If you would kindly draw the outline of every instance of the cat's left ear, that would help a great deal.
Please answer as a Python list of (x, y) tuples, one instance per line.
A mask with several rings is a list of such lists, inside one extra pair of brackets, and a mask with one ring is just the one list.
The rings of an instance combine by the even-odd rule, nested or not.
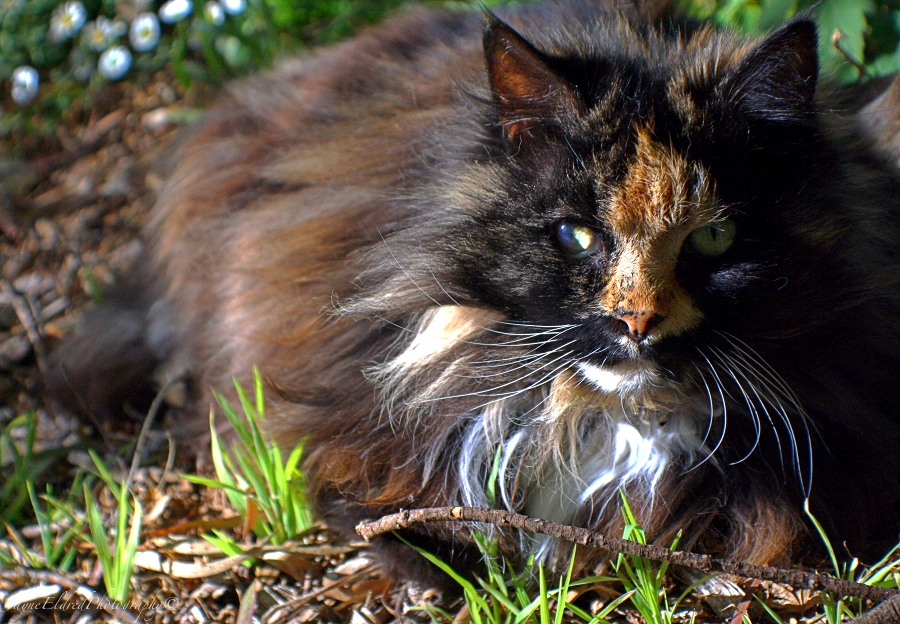
[(530, 137), (537, 126), (553, 120), (559, 120), (578, 110), (578, 99), (572, 87), (550, 67), (550, 59), (532, 45), (506, 24), (489, 13), (483, 38), (484, 50), (489, 80), (494, 100), (498, 108), (505, 138), (514, 145), (519, 145)]
[(819, 69), (817, 28), (811, 19), (802, 17), (792, 20), (778, 29), (757, 46), (723, 82), (724, 94), (728, 100), (739, 103), (749, 115), (772, 121), (789, 123), (803, 117), (812, 111)]

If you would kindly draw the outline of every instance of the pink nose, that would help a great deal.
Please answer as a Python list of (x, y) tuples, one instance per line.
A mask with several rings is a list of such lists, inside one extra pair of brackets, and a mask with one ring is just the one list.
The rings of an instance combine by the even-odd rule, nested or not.
[(648, 330), (660, 322), (662, 317), (652, 310), (646, 310), (637, 312), (628, 310), (621, 310), (616, 312), (613, 316), (622, 321), (628, 326), (629, 332), (629, 336), (634, 340), (639, 342), (646, 338)]

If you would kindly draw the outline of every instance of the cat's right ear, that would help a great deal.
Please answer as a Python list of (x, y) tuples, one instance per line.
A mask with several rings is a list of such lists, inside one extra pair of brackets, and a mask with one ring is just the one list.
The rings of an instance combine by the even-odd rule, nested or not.
[(549, 58), (538, 50), (505, 23), (488, 12), (483, 39), (485, 58), (491, 90), (500, 116), (504, 136), (508, 142), (517, 147), (530, 138), (538, 125), (561, 119), (577, 110), (578, 99), (572, 87), (551, 68)]

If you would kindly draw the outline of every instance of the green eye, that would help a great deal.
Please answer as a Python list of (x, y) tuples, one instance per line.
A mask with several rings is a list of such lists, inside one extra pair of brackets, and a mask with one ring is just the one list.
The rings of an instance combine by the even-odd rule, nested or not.
[(736, 231), (736, 225), (732, 220), (726, 219), (694, 230), (689, 234), (688, 241), (693, 250), (704, 256), (710, 257), (719, 256), (729, 249), (734, 242)]
[(564, 221), (557, 225), (557, 237), (561, 245), (570, 256), (575, 259), (582, 259), (587, 257), (600, 247), (600, 240), (598, 235), (590, 228)]

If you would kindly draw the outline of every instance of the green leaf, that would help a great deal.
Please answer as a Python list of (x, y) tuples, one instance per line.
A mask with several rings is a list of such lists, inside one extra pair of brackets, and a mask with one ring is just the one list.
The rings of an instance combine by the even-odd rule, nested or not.
[(790, 17), (795, 12), (796, 8), (797, 0), (764, 0), (761, 4), (761, 13), (757, 24), (759, 31), (765, 31), (772, 30)]
[(844, 80), (854, 80), (859, 77), (859, 73), (832, 44), (832, 39), (837, 29), (843, 34), (839, 44), (844, 51), (854, 59), (861, 62), (864, 60), (865, 34), (868, 28), (868, 24), (865, 13), (873, 9), (872, 0), (824, 0), (818, 7), (817, 14), (820, 31), (820, 51), (824, 71), (834, 73)]

